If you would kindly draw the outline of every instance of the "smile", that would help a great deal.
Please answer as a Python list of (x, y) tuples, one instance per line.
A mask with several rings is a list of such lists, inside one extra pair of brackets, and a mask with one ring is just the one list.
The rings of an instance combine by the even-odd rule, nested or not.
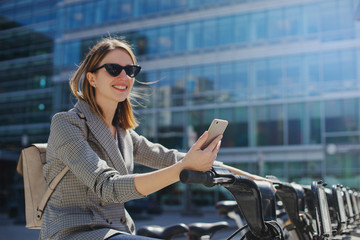
[(123, 90), (127, 89), (127, 86), (117, 86), (113, 85), (114, 88), (121, 90)]

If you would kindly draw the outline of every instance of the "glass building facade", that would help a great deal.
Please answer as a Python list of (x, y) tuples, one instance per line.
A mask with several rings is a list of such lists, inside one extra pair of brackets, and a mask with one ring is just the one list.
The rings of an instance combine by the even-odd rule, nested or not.
[[(2, 161), (14, 158), (23, 144), (47, 140), (49, 118), (56, 112), (69, 109), (75, 103), (69, 92), (68, 79), (91, 46), (104, 36), (119, 36), (131, 43), (143, 69), (138, 78), (139, 82), (156, 82), (149, 85), (137, 84), (136, 89), (144, 96), (136, 110), (141, 124), (137, 131), (151, 140), (169, 147), (186, 151), (191, 143), (193, 134), (198, 136), (207, 128), (213, 118), (228, 119), (229, 125), (224, 136), (218, 160), (256, 174), (275, 175), (284, 180), (309, 184), (310, 179), (324, 179), (330, 183), (341, 183), (347, 186), (360, 188), (360, 160), (359, 156), (360, 118), (360, 24), (355, 17), (358, 0), (292, 0), (286, 1), (264, 0), (103, 0), (81, 1), (59, 0), (54, 7), (54, 1), (33, 1), (1, 1), (0, 10), (3, 24), (0, 32), (1, 74), (0, 91), (1, 110), (0, 139), (0, 152), (8, 153), (9, 158), (0, 157)], [(183, 192), (179, 184), (163, 191), (161, 200), (167, 205), (180, 205), (183, 203), (170, 198), (167, 192)], [(209, 192), (209, 204), (221, 196)]]
[(21, 148), (26, 146), (30, 143), (46, 142), (49, 131), (49, 123), (52, 112), (53, 98), (52, 78), (53, 74), (53, 56), (56, 13), (53, 1), (0, 1), (0, 211), (11, 208), (10, 215), (14, 215), (13, 210), (17, 208), (16, 202), (23, 190), (17, 183), (23, 181), (15, 174), (16, 162), (19, 157)]

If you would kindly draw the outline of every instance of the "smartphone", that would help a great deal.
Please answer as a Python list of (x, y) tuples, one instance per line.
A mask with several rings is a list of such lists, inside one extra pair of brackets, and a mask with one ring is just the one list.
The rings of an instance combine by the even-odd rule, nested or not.
[(205, 149), (216, 137), (224, 133), (225, 130), (228, 124), (228, 121), (226, 120), (218, 119), (214, 119), (211, 124), (208, 130), (208, 137), (206, 141), (202, 146), (201, 149)]

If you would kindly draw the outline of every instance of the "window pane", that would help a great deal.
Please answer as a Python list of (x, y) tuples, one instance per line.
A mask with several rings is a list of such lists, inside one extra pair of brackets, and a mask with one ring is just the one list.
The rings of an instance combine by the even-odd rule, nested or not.
[[(359, 168), (360, 170), (359, 162), (360, 164), (358, 153), (353, 153), (349, 152), (351, 153), (347, 153), (332, 155), (328, 155), (326, 161), (327, 161), (326, 166), (326, 167), (327, 174), (330, 174), (338, 179), (342, 179), (341, 180), (342, 183), (344, 179), (347, 183), (350, 179), (352, 179), (359, 174)], [(350, 184), (346, 183), (347, 186), (351, 186)], [(353, 184), (356, 185), (358, 184)]]
[(185, 87), (185, 80), (186, 74), (185, 69), (176, 69), (173, 76), (174, 78), (174, 83), (172, 87), (172, 106), (182, 106), (184, 105)]
[[(96, 10), (95, 9), (95, 3), (93, 2), (89, 2), (84, 4), (85, 12), (85, 14), (84, 25), (87, 26), (91, 25), (95, 23), (95, 19), (94, 18)], [(62, 14), (58, 14), (58, 16), (60, 15)]]
[(248, 138), (248, 115), (247, 108), (243, 107), (237, 107), (235, 108), (228, 108), (219, 110), (219, 118), (225, 119), (229, 121), (229, 123), (223, 137), (221, 147), (245, 147), (249, 145)]
[(232, 80), (234, 81), (235, 85), (234, 89), (235, 89), (234, 93), (234, 97), (238, 100), (247, 100), (248, 98), (250, 89), (249, 88), (249, 63), (247, 62), (237, 62), (235, 63), (234, 72), (234, 76)]
[(112, 7), (107, 8), (108, 10), (107, 16), (107, 20), (114, 20), (120, 18), (121, 14), (119, 14), (120, 8), (120, 2), (116, 0), (108, 0), (107, 4)]
[(284, 21), (282, 11), (281, 9), (276, 9), (274, 10), (270, 10), (268, 14), (268, 23), (270, 27), (269, 28), (269, 39), (277, 39), (281, 37), (283, 37), (284, 33), (285, 22)]
[(316, 161), (306, 162), (303, 161), (299, 162), (288, 162), (288, 174), (291, 178), (290, 177), (289, 181), (295, 181), (301, 184), (308, 184), (306, 183), (301, 183), (300, 180), (305, 178), (321, 179), (322, 174), (321, 173), (322, 168), (321, 166), (321, 162), (314, 162)]
[(353, 89), (355, 83), (357, 72), (356, 63), (357, 65), (357, 60), (355, 56), (355, 52), (352, 50), (348, 50), (340, 52), (341, 60), (341, 81), (345, 81), (344, 86), (344, 88), (349, 89)]
[(172, 36), (172, 28), (168, 26), (166, 27), (162, 27), (159, 29), (158, 44), (157, 42), (158, 49), (158, 53), (165, 53), (171, 51), (173, 47)]
[(181, 106), (183, 105), (184, 91), (185, 69), (178, 69), (176, 70), (164, 70), (160, 71), (159, 82), (157, 83), (158, 87), (158, 93), (157, 95), (159, 107), (164, 107)]
[(234, 28), (233, 21), (233, 17), (223, 17), (218, 20), (218, 31), (219, 45), (225, 45), (233, 42), (234, 40), (234, 33), (236, 32)]
[(269, 76), (267, 70), (267, 62), (264, 60), (259, 60), (255, 62), (254, 63), (255, 82), (257, 87), (261, 87), (266, 86), (269, 81), (268, 78)]
[(157, 138), (156, 134), (157, 132), (157, 128), (154, 114), (150, 113), (151, 114), (142, 114), (139, 118), (140, 123), (138, 128), (136, 130), (139, 134), (143, 135), (149, 140), (155, 142), (157, 142)]
[(200, 93), (199, 89), (200, 87), (198, 86), (199, 84), (202, 72), (200, 66), (196, 66), (189, 69), (188, 75), (187, 77), (186, 88), (188, 96), (187, 101), (188, 105), (193, 105), (193, 98), (192, 100), (193, 95), (199, 94)]
[(239, 16), (235, 16), (234, 23), (234, 34), (235, 42), (248, 42), (250, 39), (250, 30), (251, 28), (248, 23), (249, 23), (249, 15), (237, 15)]
[(310, 124), (309, 131), (310, 131), (309, 136), (309, 143), (312, 144), (317, 144), (321, 143), (321, 107), (319, 102), (313, 102), (307, 104), (309, 115), (309, 126)]
[(183, 141), (185, 136), (185, 132), (183, 128), (184, 116), (183, 112), (171, 112), (167, 111), (165, 112), (161, 112), (158, 116), (158, 125), (159, 123), (158, 130), (158, 142), (168, 148), (183, 149)]
[(304, 72), (304, 76), (306, 84), (307, 90), (307, 94), (312, 95), (318, 95), (322, 90), (321, 85), (322, 87), (320, 75), (319, 58), (317, 54), (312, 54), (310, 55), (306, 55), (304, 61), (304, 68), (305, 68)]
[(355, 25), (354, 16), (354, 8), (353, 1), (339, 1), (338, 3), (339, 5), (339, 9), (338, 7), (339, 13), (339, 27), (341, 30), (341, 32), (338, 37), (342, 39), (353, 38), (354, 38), (354, 23)]
[(270, 105), (268, 106), (260, 106), (255, 109), (256, 129), (257, 146), (261, 146), (282, 145), (283, 143), (283, 111), (282, 106), (276, 105)]
[(190, 68), (189, 73), (187, 80), (188, 104), (192, 105), (203, 104), (210, 104), (214, 102), (215, 92), (215, 85), (216, 69), (215, 65), (208, 65), (204, 66), (198, 66)]
[(302, 144), (303, 142), (303, 137), (305, 118), (304, 120), (305, 113), (303, 104), (289, 104), (288, 107), (287, 111), (288, 117), (288, 144), (291, 145), (298, 144)]
[(304, 78), (303, 62), (301, 57), (299, 56), (292, 56), (288, 57), (285, 57), (285, 67), (286, 75), (284, 83), (284, 95), (290, 97), (294, 97), (304, 95), (306, 87), (304, 81), (305, 76)]
[(263, 40), (268, 38), (268, 26), (265, 12), (258, 12), (252, 14), (251, 25), (251, 32), (252, 32), (251, 36), (251, 40), (255, 41), (258, 40)]
[(218, 31), (216, 23), (216, 22), (215, 18), (214, 20), (207, 20), (203, 22), (203, 38), (204, 42), (203, 47), (209, 47), (217, 45), (217, 38), (218, 34), (217, 33)]
[(314, 4), (308, 4), (304, 6), (303, 14), (304, 16), (304, 30), (305, 34), (314, 34), (318, 32), (319, 32), (319, 13), (318, 4), (316, 3)]
[(158, 52), (157, 39), (158, 29), (148, 29), (144, 31), (145, 41), (144, 40), (145, 45), (146, 53), (150, 55), (155, 54)]
[(188, 38), (187, 41), (188, 50), (192, 50), (200, 48), (203, 46), (203, 33), (202, 29), (203, 29), (200, 22), (189, 23), (188, 35), (187, 33)]
[(264, 84), (266, 85), (271, 86), (278, 86), (282, 84), (282, 79), (283, 75), (282, 70), (282, 59), (280, 58), (272, 58), (268, 60), (268, 73), (269, 75), (268, 82)]
[(264, 175), (271, 175), (275, 176), (280, 179), (283, 179), (287, 177), (285, 174), (287, 173), (286, 164), (287, 163), (281, 162), (265, 162), (264, 165)]
[(326, 129), (325, 127), (326, 132), (349, 131), (358, 131), (358, 120), (359, 108), (358, 103), (356, 99), (347, 99), (345, 100), (334, 100), (325, 102), (325, 123)]
[(266, 82), (265, 84), (270, 87), (265, 90), (269, 98), (278, 98), (282, 96), (282, 87), (283, 69), (282, 71), (283, 67), (282, 59), (280, 58), (273, 58), (268, 60), (268, 75), (269, 75), (267, 84)]
[(174, 50), (177, 51), (183, 51), (187, 49), (187, 43), (186, 39), (187, 33), (187, 29), (185, 24), (180, 24), (182, 25), (175, 25), (174, 28)]
[(218, 85), (219, 87), (219, 92), (218, 97), (220, 102), (227, 102), (232, 100), (234, 94), (235, 96), (236, 92), (234, 92), (235, 88), (234, 74), (233, 72), (234, 68), (234, 64), (230, 62), (228, 63), (224, 63), (219, 65), (219, 75), (218, 73), (219, 79)]
[(133, 6), (134, 2), (131, 0), (122, 0), (120, 4), (119, 12), (118, 14), (118, 18), (123, 19), (128, 19), (132, 17), (134, 13), (133, 12)]
[[(145, 107), (150, 108), (151, 108), (155, 107), (155, 103), (158, 107), (159, 102), (161, 101), (160, 97), (156, 96), (155, 91), (156, 88), (158, 87), (157, 84), (151, 84), (147, 85), (134, 83), (137, 84), (134, 86), (139, 87), (140, 87), (145, 95), (145, 97), (141, 99), (141, 103), (145, 105)], [(146, 72), (140, 73), (138, 77), (137, 75), (137, 79), (141, 82), (149, 83), (157, 81), (158, 79), (157, 73), (153, 71), (148, 71), (150, 72)], [(140, 105), (140, 109), (142, 108)]]
[(302, 34), (302, 25), (301, 27), (302, 21), (302, 12), (300, 7), (290, 7), (285, 9), (285, 13), (284, 30), (286, 36), (296, 36)]
[(323, 59), (323, 71), (324, 79), (322, 79), (326, 82), (331, 81), (339, 81), (341, 78), (341, 63), (339, 54), (336, 52), (332, 52), (330, 53), (324, 53), (323, 56), (322, 61)]
[(104, 22), (105, 20), (106, 11), (105, 2), (104, 0), (100, 0), (96, 2), (96, 5), (95, 10), (96, 8), (95, 16), (95, 22), (96, 24), (100, 24)]
[(158, 107), (170, 107), (171, 105), (171, 88), (173, 84), (173, 78), (172, 71), (168, 70), (161, 70), (159, 76), (159, 82), (157, 83), (158, 87), (158, 92), (157, 96), (158, 100)]
[(337, 12), (337, 1), (331, 0), (333, 1), (325, 1), (321, 3), (320, 2), (321, 15), (320, 13), (321, 19), (321, 28), (324, 33), (326, 33), (326, 32), (338, 29), (339, 25), (338, 17)]
[(202, 98), (206, 99), (205, 100), (204, 104), (209, 104), (214, 103), (216, 94), (215, 88), (216, 72), (216, 65), (214, 64), (210, 65), (205, 65), (203, 68), (203, 75), (202, 73), (203, 78), (200, 83), (201, 83), (200, 88), (201, 93), (202, 91)]

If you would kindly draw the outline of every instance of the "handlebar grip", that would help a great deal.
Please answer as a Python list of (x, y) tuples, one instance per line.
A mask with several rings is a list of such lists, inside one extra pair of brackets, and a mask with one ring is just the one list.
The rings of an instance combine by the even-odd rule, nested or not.
[(210, 187), (214, 186), (213, 179), (210, 172), (202, 172), (186, 169), (185, 169), (181, 171), (180, 176), (180, 180), (182, 183), (189, 184), (203, 184), (208, 187)]

